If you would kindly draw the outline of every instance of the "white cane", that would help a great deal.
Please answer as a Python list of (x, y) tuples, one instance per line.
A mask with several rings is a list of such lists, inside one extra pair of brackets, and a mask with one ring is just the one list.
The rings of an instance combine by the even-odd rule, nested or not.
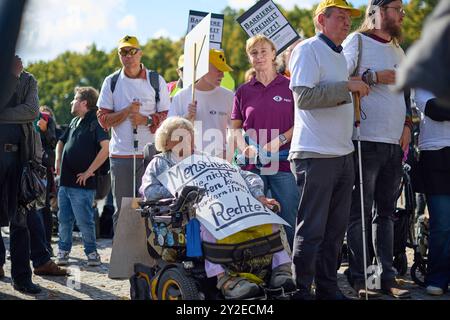
[(368, 300), (367, 268), (366, 247), (366, 230), (365, 225), (364, 202), (364, 198), (363, 185), (362, 162), (361, 148), (360, 129), (361, 114), (360, 105), (360, 97), (359, 93), (353, 93), (353, 100), (355, 112), (355, 124), (356, 132), (358, 147), (358, 156), (359, 178), (360, 189), (361, 207), (362, 234), (363, 242), (363, 250), (364, 272), (365, 294), (365, 299)]
[[(136, 197), (136, 160), (138, 149), (137, 127), (138, 126), (134, 126), (133, 129), (134, 143), (133, 162), (133, 197), (132, 208), (137, 210), (138, 206), (138, 205)], [(140, 102), (139, 99), (133, 99), (133, 102)]]

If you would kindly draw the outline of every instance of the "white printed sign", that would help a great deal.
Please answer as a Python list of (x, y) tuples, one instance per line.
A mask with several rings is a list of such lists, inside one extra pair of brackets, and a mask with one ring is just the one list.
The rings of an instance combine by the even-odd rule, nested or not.
[[(214, 49), (221, 49), (222, 45), (223, 30), (224, 22), (224, 14), (211, 14), (210, 42), (210, 47)], [(202, 21), (204, 17), (208, 16), (208, 13), (198, 11), (190, 10), (189, 14), (188, 25), (188, 33), (192, 31), (195, 26)]]
[(279, 54), (300, 38), (297, 32), (290, 24), (275, 4), (270, 0), (259, 0), (257, 3), (241, 16), (237, 20), (238, 22), (247, 34), (251, 37), (259, 34), (263, 34), (273, 41), (277, 49), (277, 55)]
[[(185, 37), (184, 56), (183, 81), (184, 87), (188, 87), (204, 75), (209, 72), (209, 55), (210, 41), (209, 43), (210, 36), (211, 14), (209, 14)], [(195, 80), (193, 79), (195, 74)]]
[(204, 226), (216, 239), (220, 240), (238, 232), (254, 226), (266, 224), (282, 224), (289, 225), (284, 220), (263, 205), (251, 195), (244, 179), (241, 175), (238, 168), (220, 158), (203, 155), (193, 155), (159, 176), (158, 180), (174, 195), (182, 190), (183, 186), (196, 186), (206, 189), (206, 194), (198, 205), (197, 211), (197, 217)]

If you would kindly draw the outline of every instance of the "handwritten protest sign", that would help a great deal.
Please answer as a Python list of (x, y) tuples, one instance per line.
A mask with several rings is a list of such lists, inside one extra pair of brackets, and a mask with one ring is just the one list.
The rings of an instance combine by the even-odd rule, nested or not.
[(246, 12), (241, 16), (237, 20), (245, 32), (251, 37), (252, 37), (258, 34), (263, 34), (273, 41), (277, 49), (277, 55), (279, 54), (300, 38), (297, 32), (290, 24), (275, 4), (270, 0), (260, 0)]
[(185, 37), (184, 56), (183, 83), (184, 87), (187, 87), (193, 84), (209, 71), (209, 55), (210, 41), (209, 43), (210, 36), (211, 14), (209, 14)]
[(215, 238), (220, 240), (245, 229), (262, 224), (283, 224), (288, 225), (284, 220), (263, 205), (251, 195), (244, 179), (241, 175), (238, 168), (223, 159), (204, 155), (194, 155), (178, 164), (158, 177), (161, 183), (174, 195), (187, 185), (200, 187), (206, 189), (206, 194), (198, 205), (197, 216), (200, 221)]
[[(210, 47), (214, 49), (221, 49), (222, 45), (223, 30), (224, 22), (224, 14), (211, 14), (210, 42)], [(190, 10), (189, 14), (188, 25), (188, 33), (192, 31), (197, 24), (201, 22), (209, 13), (191, 10)]]

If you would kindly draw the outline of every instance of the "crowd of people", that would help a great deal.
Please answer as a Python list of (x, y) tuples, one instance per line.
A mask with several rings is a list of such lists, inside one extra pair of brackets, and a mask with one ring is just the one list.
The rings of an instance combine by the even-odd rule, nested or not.
[[(348, 280), (359, 296), (373, 298), (386, 294), (398, 298), (409, 298), (411, 293), (396, 283), (396, 271), (393, 265), (394, 229), (393, 218), (403, 171), (403, 163), (410, 147), (413, 128), (411, 100), (415, 101), (420, 113), (420, 159), (417, 165), (420, 181), (415, 186), (416, 191), (425, 194), (430, 218), (428, 269), (426, 277), (427, 293), (442, 296), (448, 289), (450, 274), (450, 110), (444, 102), (423, 90), (413, 90), (413, 95), (395, 90), (396, 70), (406, 55), (401, 47), (403, 19), (405, 15), (401, 0), (371, 0), (364, 14), (342, 0), (323, 0), (315, 10), (314, 23), (317, 35), (294, 44), (283, 56), (284, 68), (278, 68), (276, 46), (268, 37), (257, 35), (247, 40), (246, 51), (251, 67), (243, 84), (234, 92), (220, 86), (225, 73), (233, 70), (223, 50), (211, 49), (209, 53), (209, 71), (190, 87), (183, 87), (182, 76), (184, 61), (181, 56), (177, 68), (181, 80), (167, 84), (164, 77), (142, 65), (143, 51), (136, 36), (125, 36), (119, 41), (118, 55), (122, 68), (104, 79), (100, 92), (90, 87), (76, 87), (70, 111), (74, 117), (66, 130), (58, 136), (54, 116), (48, 107), (39, 107), (37, 80), (24, 70), (18, 56), (11, 73), (7, 104), (0, 106), (0, 225), (10, 227), (11, 276), (15, 290), (33, 294), (42, 290), (31, 281), (30, 258), (36, 275), (65, 276), (69, 262), (74, 224), (80, 229), (88, 266), (100, 266), (101, 260), (96, 247), (96, 233), (93, 205), (101, 166), (109, 162), (114, 207), (113, 226), (117, 228), (123, 197), (138, 197), (153, 200), (172, 196), (156, 178), (163, 172), (198, 151), (224, 159), (238, 167), (253, 196), (266, 206), (280, 206), (279, 215), (290, 225), (283, 228), (287, 240), (284, 249), (273, 254), (271, 287), (298, 288), (292, 299), (347, 300), (337, 284), (337, 269), (345, 236), (348, 244)], [(47, 188), (45, 206), (25, 207), (17, 193), (24, 166), (30, 159), (38, 159), (46, 169)], [(255, 283), (234, 275), (219, 264), (206, 261), (205, 268), (208, 277), (217, 277), (217, 288), (228, 298), (246, 298), (255, 292)], [(53, 223), (51, 207), (53, 198), (58, 201), (58, 251), (54, 263), (51, 242)], [(379, 266), (380, 288), (368, 288), (364, 260)], [(152, 144), (161, 154), (154, 156), (148, 166), (144, 166), (144, 148)], [(0, 277), (4, 276), (6, 249), (0, 240)], [(362, 25), (351, 34), (351, 18), (365, 14)], [(355, 129), (355, 100), (361, 103), (360, 131)], [(214, 237), (203, 227), (200, 235), (204, 241), (215, 242)], [(186, 130), (188, 134), (174, 138), (172, 133), (178, 128)]]

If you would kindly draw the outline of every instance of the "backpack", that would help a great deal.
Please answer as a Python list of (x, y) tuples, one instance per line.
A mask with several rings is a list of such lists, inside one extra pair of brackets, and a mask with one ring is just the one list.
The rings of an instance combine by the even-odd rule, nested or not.
[[(155, 71), (148, 70), (148, 79), (150, 84), (155, 91), (155, 99), (157, 105), (160, 101), (160, 91), (159, 74)], [(114, 93), (120, 73), (121, 73), (122, 69), (119, 69), (113, 74), (110, 85), (111, 92)]]

